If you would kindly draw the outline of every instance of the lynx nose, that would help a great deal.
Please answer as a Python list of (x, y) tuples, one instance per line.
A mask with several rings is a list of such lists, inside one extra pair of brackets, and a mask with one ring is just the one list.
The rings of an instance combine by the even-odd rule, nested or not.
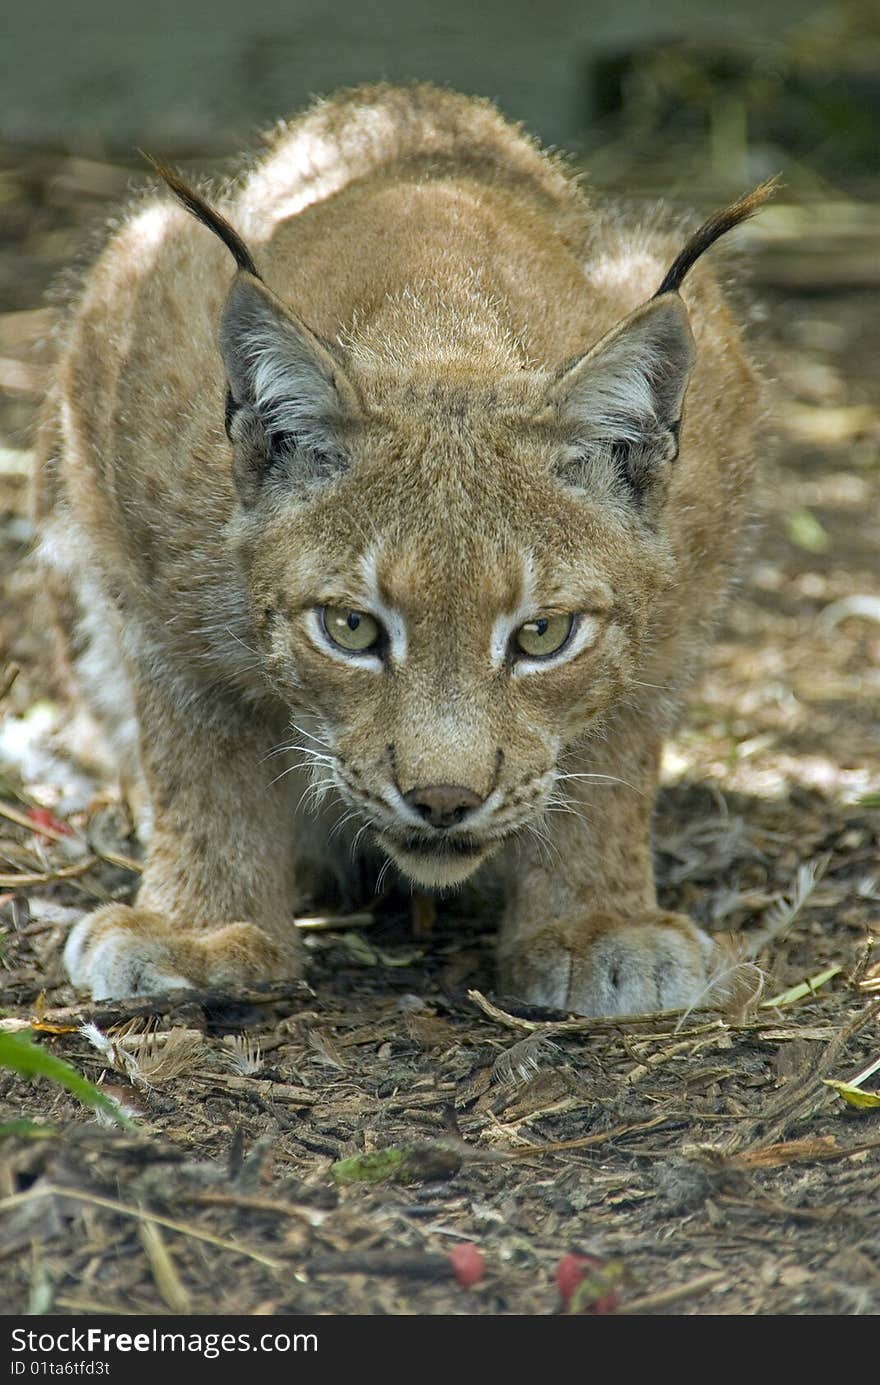
[(484, 800), (477, 794), (464, 786), (456, 785), (434, 785), (414, 789), (404, 795), (405, 801), (433, 828), (444, 829), (457, 826), (470, 811), (479, 807)]

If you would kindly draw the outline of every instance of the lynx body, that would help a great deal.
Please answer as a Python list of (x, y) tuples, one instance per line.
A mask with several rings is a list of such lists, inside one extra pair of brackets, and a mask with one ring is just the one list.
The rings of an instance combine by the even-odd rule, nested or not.
[(110, 239), (71, 315), (41, 440), (45, 554), (57, 586), (76, 599), (70, 637), (85, 694), (110, 731), (124, 781), (138, 789), (152, 820), (144, 874), (135, 906), (108, 905), (74, 926), (64, 954), (72, 981), (100, 997), (295, 975), (300, 964), (291, 911), (302, 891), (373, 877), (387, 858), (416, 887), (447, 890), (493, 868), (506, 887), (500, 927), (500, 982), (506, 994), (586, 1013), (624, 1013), (689, 1004), (705, 996), (719, 967), (718, 947), (687, 918), (657, 909), (648, 836), (662, 740), (675, 724), (740, 545), (749, 492), (758, 391), (733, 318), (703, 261), (679, 284), (703, 247), (750, 211), (743, 202), (680, 255), (681, 238), (597, 214), (566, 172), (486, 104), (429, 87), (364, 87), (322, 104), (274, 135), (268, 154), (217, 204), (222, 218), (190, 193), (197, 220), (166, 195), (139, 204)]

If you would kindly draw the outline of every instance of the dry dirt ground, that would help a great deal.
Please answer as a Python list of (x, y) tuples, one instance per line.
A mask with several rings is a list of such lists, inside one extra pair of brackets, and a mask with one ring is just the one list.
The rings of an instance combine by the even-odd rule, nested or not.
[[(99, 162), (0, 150), (0, 380), (5, 388), (0, 416), (0, 653), (21, 670), (5, 697), (0, 750), (0, 934), (4, 1027), (29, 1020), (35, 1039), (126, 1103), (134, 1128), (102, 1123), (57, 1085), (0, 1072), (0, 1300), (6, 1313), (552, 1314), (561, 1310), (554, 1269), (564, 1252), (586, 1252), (601, 1260), (599, 1306), (639, 1314), (858, 1314), (880, 1310), (880, 1114), (848, 1105), (825, 1080), (852, 1080), (880, 1056), (880, 812), (880, 569), (880, 414), (877, 407), (876, 245), (863, 241), (864, 209), (843, 209), (843, 230), (825, 206), (778, 208), (751, 241), (758, 303), (752, 334), (771, 381), (778, 438), (763, 464), (757, 540), (680, 736), (669, 752), (655, 833), (663, 902), (690, 910), (710, 929), (737, 932), (766, 975), (762, 989), (735, 1010), (602, 1023), (522, 1010), (492, 995), (492, 921), (391, 897), (376, 902), (368, 916), (308, 930), (308, 984), (246, 997), (196, 997), (177, 1005), (83, 1006), (63, 979), (58, 954), (67, 926), (96, 900), (130, 897), (138, 856), (109, 778), (94, 773), (70, 708), (51, 688), (49, 642), (28, 557), (28, 441), (48, 362), (46, 288), (125, 191), (129, 173)], [(396, 1180), (339, 1182), (330, 1166), (347, 1156), (409, 1148)], [(451, 1277), (449, 1251), (463, 1241), (481, 1248), (486, 1273), (469, 1289)]]

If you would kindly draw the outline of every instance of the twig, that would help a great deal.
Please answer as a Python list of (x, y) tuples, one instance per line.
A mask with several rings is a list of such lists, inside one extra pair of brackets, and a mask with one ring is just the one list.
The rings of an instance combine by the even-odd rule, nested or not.
[(711, 1272), (698, 1277), (688, 1282), (620, 1305), (616, 1311), (616, 1315), (637, 1315), (651, 1312), (687, 1297), (705, 1292), (722, 1281), (725, 1277), (721, 1272)]
[(679, 1123), (665, 1114), (653, 1118), (646, 1122), (619, 1126), (587, 1136), (561, 1141), (553, 1141), (542, 1145), (532, 1144), (503, 1152), (504, 1158), (513, 1160), (539, 1155), (596, 1146), (625, 1135), (654, 1129), (661, 1125)]
[(758, 1198), (752, 1200), (719, 1193), (714, 1199), (718, 1204), (750, 1211), (758, 1214), (782, 1216), (809, 1222), (827, 1223), (838, 1218), (850, 1218), (855, 1215), (845, 1207), (821, 1207), (813, 1208), (793, 1206), (770, 1199)]
[(327, 1214), (319, 1209), (286, 1203), (267, 1196), (222, 1193), (209, 1191), (197, 1192), (177, 1191), (174, 1196), (176, 1201), (183, 1201), (198, 1205), (238, 1208), (255, 1211), (263, 1211), (273, 1215), (303, 1221), (312, 1226), (321, 1225)]
[[(846, 1147), (837, 1146), (832, 1135), (785, 1142), (736, 1155), (725, 1161), (727, 1167), (742, 1168), (772, 1168), (795, 1162), (830, 1162), (851, 1157), (880, 1147), (880, 1139), (862, 1142)], [(823, 1146), (820, 1141), (832, 1142)]]
[(147, 1256), (156, 1286), (163, 1301), (173, 1314), (186, 1314), (191, 1311), (192, 1301), (169, 1252), (158, 1226), (149, 1220), (143, 1219), (138, 1229), (141, 1241)]
[(306, 931), (343, 931), (348, 929), (368, 927), (376, 923), (376, 916), (370, 912), (355, 912), (335, 915), (330, 914), (320, 915), (305, 915), (294, 917), (293, 923), (296, 928)]
[(764, 1040), (782, 1041), (806, 1038), (826, 1041), (834, 1035), (834, 1030), (813, 1028), (806, 1030), (793, 1021), (788, 1032), (769, 1019), (761, 1017), (738, 1022), (722, 1019), (710, 1020), (686, 1029), (680, 1029), (675, 1022), (690, 1013), (713, 1013), (696, 1011), (671, 1010), (640, 1015), (636, 1014), (611, 1017), (585, 1017), (562, 1020), (535, 1021), (509, 1013), (492, 1003), (479, 990), (468, 990), (468, 996), (487, 1017), (508, 1028), (549, 1037), (567, 1033), (602, 1034), (633, 1028), (639, 1029), (657, 1024), (670, 1024), (668, 1029), (638, 1036), (640, 1044), (668, 1038), (689, 1039), (713, 1032), (720, 1034), (748, 1034)]
[(311, 1106), (317, 1103), (319, 1098), (315, 1092), (290, 1084), (251, 1077), (240, 1077), (234, 1074), (217, 1072), (205, 1073), (200, 1072), (189, 1074), (193, 1079), (210, 1086), (218, 1086), (226, 1090), (295, 1106)]
[(854, 1077), (846, 1084), (850, 1087), (859, 1087), (871, 1076), (880, 1069), (880, 1059), (876, 1059)]
[(562, 1020), (535, 1021), (513, 1015), (492, 1003), (479, 990), (471, 989), (467, 993), (470, 1000), (488, 1017), (507, 1027), (529, 1032), (564, 1033), (602, 1033), (618, 1029), (622, 1026), (642, 1026), (679, 1019), (682, 1015), (695, 1012), (680, 1009), (661, 1011), (645, 1014), (624, 1015), (611, 1017), (585, 1017)]
[[(138, 1316), (151, 1315), (153, 1310), (145, 1308), (131, 1308), (107, 1304), (91, 1299), (80, 1299), (72, 1296), (60, 1295), (53, 1300), (58, 1307), (66, 1308), (76, 1313), (110, 1316), (122, 1315), (127, 1316)], [(164, 1314), (166, 1310), (163, 1308), (160, 1312)]]
[(683, 1053), (688, 1053), (691, 1057), (714, 1041), (714, 1037), (710, 1037), (701, 1043), (688, 1039), (673, 1044), (652, 1054), (627, 1072), (622, 1079), (623, 1086), (628, 1086), (633, 1084), (656, 1069), (668, 1060)]
[(71, 832), (64, 833), (47, 825), (38, 824), (24, 812), (5, 802), (0, 802), (0, 816), (25, 828), (34, 834), (45, 837), (58, 842), (69, 844), (77, 839)]
[(400, 1276), (411, 1278), (432, 1280), (455, 1277), (454, 1267), (448, 1255), (440, 1254), (387, 1251), (364, 1251), (349, 1253), (329, 1254), (318, 1256), (307, 1262), (304, 1267), (308, 1273), (317, 1275), (354, 1274)]
[(63, 1200), (71, 1200), (102, 1208), (133, 1219), (154, 1224), (217, 1247), (246, 1257), (277, 1271), (288, 1268), (285, 1262), (266, 1255), (261, 1252), (203, 1231), (186, 1223), (145, 1211), (105, 1197), (50, 1183), (0, 1200), (0, 1213), (45, 1197), (56, 1196)]
[(21, 889), (45, 884), (49, 884), (62, 880), (80, 878), (97, 864), (97, 857), (93, 855), (84, 861), (72, 865), (41, 873), (28, 873), (0, 874), (0, 888)]
[(7, 670), (0, 685), (0, 702), (4, 699), (11, 690), (16, 680), (20, 673), (20, 667), (13, 663), (8, 665)]
[[(71, 830), (65, 833), (46, 825), (35, 823), (27, 814), (4, 802), (0, 802), (0, 816), (21, 826), (33, 833), (57, 842), (69, 844), (77, 841), (84, 845), (88, 845), (93, 859), (100, 859), (136, 874), (142, 873), (143, 867), (141, 863), (123, 854), (105, 850), (87, 842), (81, 835)], [(34, 883), (51, 883), (40, 880)]]
[(48, 1010), (40, 1018), (47, 1023), (94, 1023), (103, 1028), (129, 1019), (163, 1015), (195, 1007), (211, 1011), (217, 1011), (237, 1006), (274, 1004), (292, 998), (313, 999), (313, 993), (307, 984), (299, 980), (292, 979), (223, 991), (203, 991), (195, 989), (178, 989), (149, 996), (139, 996), (89, 1005), (77, 1005)]
[(90, 842), (91, 849), (99, 859), (117, 867), (138, 875), (142, 874), (144, 869), (143, 863), (124, 854), (97, 847)]
[[(837, 1034), (805, 1076), (790, 1082), (767, 1106), (766, 1110), (754, 1120), (751, 1129), (739, 1132), (727, 1143), (723, 1152), (729, 1155), (775, 1144), (782, 1140), (792, 1126), (804, 1117), (811, 1105), (825, 1099), (828, 1094), (822, 1079), (833, 1066), (851, 1038), (880, 1014), (880, 999), (867, 1007)], [(760, 1129), (762, 1133), (756, 1140), (751, 1140)]]

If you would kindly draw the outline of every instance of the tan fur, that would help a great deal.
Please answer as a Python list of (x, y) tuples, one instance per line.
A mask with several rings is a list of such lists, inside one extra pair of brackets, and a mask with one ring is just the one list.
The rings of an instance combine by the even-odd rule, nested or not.
[[(564, 171), (483, 103), (418, 85), (359, 89), (323, 104), (276, 134), (268, 156), (217, 204), (247, 246), (258, 274), (238, 272), (220, 241), (166, 196), (137, 206), (92, 271), (71, 321), (43, 443), (44, 480), (55, 497), (44, 550), (81, 605), (86, 690), (115, 735), (124, 773), (144, 775), (154, 823), (137, 906), (109, 906), (76, 926), (66, 953), (72, 978), (98, 995), (275, 975), (298, 967), (290, 908), (305, 868), (344, 877), (355, 847), (378, 865), (388, 855), (420, 885), (456, 886), (491, 858), (508, 887), (500, 950), (502, 985), (529, 1001), (609, 1014), (691, 1002), (705, 994), (717, 952), (689, 920), (656, 909), (648, 833), (662, 738), (673, 727), (739, 547), (748, 500), (757, 387), (734, 321), (708, 268), (697, 263), (681, 291), (652, 300), (682, 240), (599, 216)], [(505, 623), (546, 611), (583, 614), (580, 653), (524, 674), (507, 651)], [(687, 389), (677, 460), (660, 408), (654, 436), (620, 462), (613, 426), (651, 351), (651, 390), (667, 390), (671, 419)], [(312, 612), (324, 605), (374, 613), (390, 630), (381, 668), (361, 666), (322, 645)], [(441, 785), (486, 805), (445, 833), (413, 820), (420, 792)], [(244, 398), (223, 431), (227, 380)], [(268, 343), (262, 386), (254, 374), (259, 342)]]

